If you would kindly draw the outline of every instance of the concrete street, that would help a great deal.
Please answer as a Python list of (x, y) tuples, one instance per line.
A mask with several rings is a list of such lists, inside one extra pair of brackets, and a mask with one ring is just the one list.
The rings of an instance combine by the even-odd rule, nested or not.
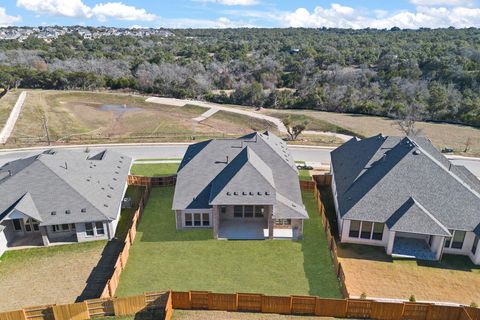
[[(107, 148), (116, 151), (120, 152), (135, 159), (158, 158), (170, 159), (173, 158), (182, 158), (187, 148), (188, 144), (184, 143), (161, 143), (157, 144), (129, 144), (107, 145), (97, 145), (88, 147), (91, 151), (100, 150)], [(314, 146), (289, 146), (295, 160), (299, 160), (325, 164), (330, 164), (330, 152), (333, 148)], [(0, 166), (7, 162), (20, 158), (36, 154), (44, 150), (49, 149), (48, 147), (38, 147), (34, 148), (14, 149), (10, 150), (8, 149), (0, 150)], [(480, 158), (474, 158), (460, 157), (454, 156), (449, 156), (454, 164), (465, 166), (478, 177), (480, 177)], [(69, 148), (77, 150), (85, 150), (86, 146), (63, 146), (58, 148)]]

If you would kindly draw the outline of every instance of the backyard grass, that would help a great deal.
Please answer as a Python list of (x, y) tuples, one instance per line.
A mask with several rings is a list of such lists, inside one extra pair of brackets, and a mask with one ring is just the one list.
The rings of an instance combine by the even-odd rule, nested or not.
[(469, 305), (472, 302), (480, 303), (480, 266), (474, 266), (468, 257), (462, 256), (444, 255), (443, 259), (439, 262), (394, 259), (386, 255), (384, 248), (348, 244), (341, 244), (339, 248), (339, 259), (342, 264), (345, 273), (347, 289), (352, 296), (359, 296), (364, 292), (370, 297), (377, 297), (407, 299), (413, 294), (417, 301), (436, 301), (455, 302)]
[(341, 295), (319, 216), (315, 210), (315, 202), (311, 193), (303, 193), (303, 199), (310, 216), (304, 226), (304, 241), (267, 240), (263, 241), (221, 241), (212, 239), (212, 229), (175, 231), (175, 215), (171, 209), (174, 187), (153, 189), (139, 226), (136, 239), (130, 251), (129, 261), (122, 275), (116, 295), (123, 296), (140, 294), (147, 291), (158, 291), (170, 289), (179, 290), (207, 290), (217, 292), (250, 292), (277, 295), (315, 295), (340, 299)]
[(299, 171), (299, 179), (303, 181), (311, 181), (312, 179), (309, 170), (301, 169), (297, 171)]
[(180, 163), (156, 163), (154, 164), (133, 164), (131, 168), (131, 173), (135, 175), (154, 177), (155, 176), (167, 176), (175, 174), (177, 171)]
[(89, 242), (38, 248), (9, 251), (5, 252), (0, 260), (0, 286), (1, 290), (0, 311), (13, 310), (28, 306), (58, 303), (73, 303), (82, 292), (92, 271), (100, 260), (106, 241)]

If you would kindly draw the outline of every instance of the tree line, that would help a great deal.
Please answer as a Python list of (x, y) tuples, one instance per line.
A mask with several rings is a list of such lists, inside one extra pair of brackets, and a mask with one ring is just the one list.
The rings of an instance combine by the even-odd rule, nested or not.
[(89, 40), (75, 34), (62, 36), (49, 43), (32, 37), (21, 43), (13, 40), (0, 41), (0, 86), (67, 90), (72, 89), (131, 89), (146, 93), (182, 98), (196, 98), (222, 103), (229, 103), (269, 108), (292, 108), (357, 113), (395, 117), (413, 117), (417, 119), (480, 125), (480, 30), (475, 28), (463, 29), (378, 30), (316, 29), (189, 29), (173, 30), (175, 37), (152, 36), (140, 38), (125, 36), (115, 36)]

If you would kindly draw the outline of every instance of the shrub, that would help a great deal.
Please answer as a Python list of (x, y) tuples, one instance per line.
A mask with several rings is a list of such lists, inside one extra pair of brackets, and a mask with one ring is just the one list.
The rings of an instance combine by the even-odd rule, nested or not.
[(416, 302), (416, 299), (414, 295), (411, 295), (409, 299), (409, 302)]

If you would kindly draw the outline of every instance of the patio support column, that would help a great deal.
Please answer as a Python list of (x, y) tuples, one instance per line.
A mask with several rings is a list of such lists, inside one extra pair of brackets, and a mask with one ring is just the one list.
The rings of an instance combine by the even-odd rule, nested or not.
[(395, 240), (395, 235), (396, 235), (395, 231), (390, 231), (389, 233), (389, 237), (387, 245), (386, 251), (388, 255), (392, 255), (394, 242)]
[(219, 206), (215, 205), (213, 207), (212, 213), (213, 231), (213, 235), (214, 239), (218, 239), (219, 229), (219, 225), (220, 221), (219, 216)]
[(273, 223), (274, 225), (273, 216), (273, 206), (269, 205), (271, 206), (267, 206), (268, 222), (268, 237), (269, 239), (273, 239), (274, 235), (273, 230)]
[(47, 231), (47, 226), (40, 226), (40, 230), (42, 238), (43, 244), (45, 246), (49, 246), (49, 241)]

